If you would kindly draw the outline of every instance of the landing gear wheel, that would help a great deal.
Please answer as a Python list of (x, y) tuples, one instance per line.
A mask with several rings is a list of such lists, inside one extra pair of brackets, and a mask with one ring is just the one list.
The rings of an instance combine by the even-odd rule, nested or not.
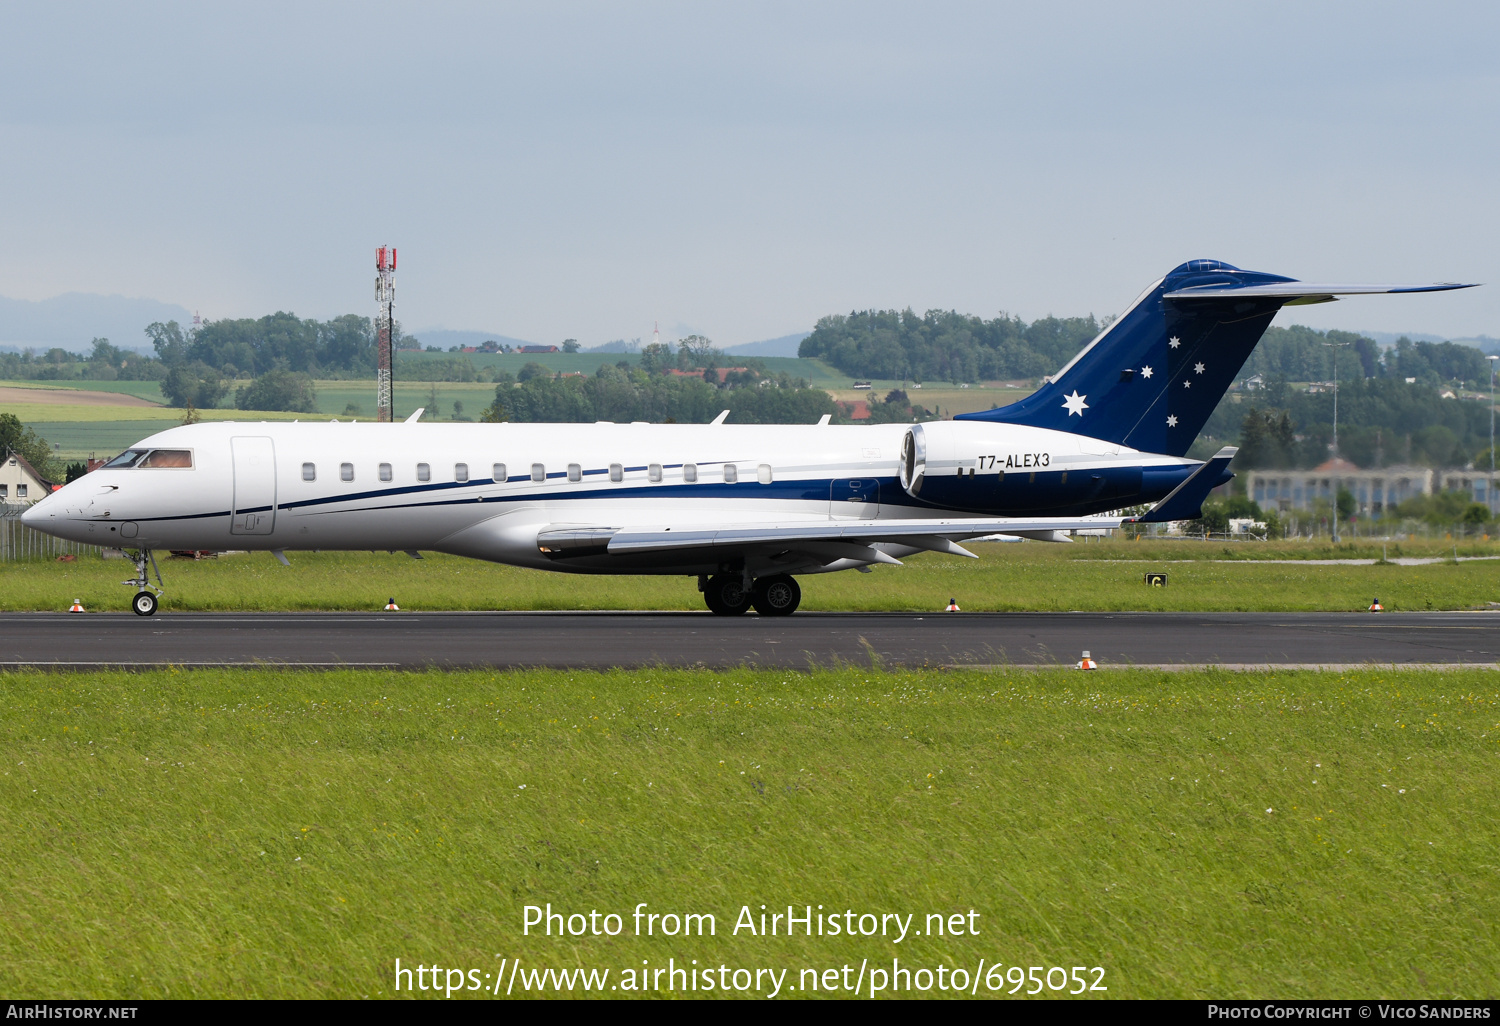
[(704, 590), (705, 603), (714, 614), (723, 616), (740, 615), (748, 610), (752, 600), (751, 595), (744, 589), (742, 578), (736, 574), (721, 574), (710, 578)]
[(761, 616), (787, 616), (795, 612), (799, 605), (801, 596), (800, 587), (791, 575), (778, 575), (756, 580), (752, 599), (755, 609)]
[(132, 601), (132, 609), (137, 615), (149, 617), (157, 611), (158, 603), (157, 597), (149, 591), (141, 591), (135, 595)]

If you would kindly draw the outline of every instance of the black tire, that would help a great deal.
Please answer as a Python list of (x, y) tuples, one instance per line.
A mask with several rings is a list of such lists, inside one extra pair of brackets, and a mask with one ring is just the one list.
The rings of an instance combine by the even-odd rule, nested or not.
[(148, 617), (154, 615), (158, 607), (158, 601), (155, 595), (148, 591), (143, 591), (136, 594), (132, 601), (132, 609), (138, 615)]
[(757, 612), (764, 616), (787, 616), (795, 612), (800, 604), (801, 593), (800, 587), (791, 575), (777, 575), (756, 580), (752, 601)]
[(739, 575), (721, 574), (710, 578), (704, 591), (705, 603), (714, 614), (724, 616), (741, 615), (751, 607), (752, 595), (744, 590), (742, 579)]

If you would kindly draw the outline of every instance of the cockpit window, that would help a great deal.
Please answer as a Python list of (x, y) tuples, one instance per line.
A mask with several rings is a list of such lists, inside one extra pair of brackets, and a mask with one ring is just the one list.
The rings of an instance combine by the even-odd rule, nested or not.
[(106, 464), (105, 469), (132, 468), (147, 454), (147, 450), (127, 450)]
[(159, 449), (152, 452), (138, 465), (143, 468), (189, 468), (193, 467), (192, 452), (188, 450)]

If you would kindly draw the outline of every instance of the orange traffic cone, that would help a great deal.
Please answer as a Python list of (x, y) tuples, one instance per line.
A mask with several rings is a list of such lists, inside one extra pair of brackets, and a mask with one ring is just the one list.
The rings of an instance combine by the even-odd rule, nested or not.
[(71, 612), (84, 612), (86, 611), (79, 600), (75, 598), (75, 599), (69, 610)]
[(1369, 612), (1377, 612), (1384, 611), (1383, 607), (1379, 601), (1378, 597), (1373, 600), (1373, 601), (1369, 608)]
[(400, 611), (393, 597), (391, 597), (386, 605), (384, 609), (388, 611)]
[(956, 598), (950, 598), (950, 601), (945, 610), (949, 612), (961, 611), (956, 601)]
[(1084, 650), (1080, 661), (1075, 667), (1081, 670), (1097, 670), (1097, 663), (1092, 659), (1089, 650)]

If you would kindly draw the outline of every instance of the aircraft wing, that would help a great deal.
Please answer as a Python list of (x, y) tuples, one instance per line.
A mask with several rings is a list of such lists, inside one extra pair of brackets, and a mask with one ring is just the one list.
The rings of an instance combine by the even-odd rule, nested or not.
[(812, 521), (734, 525), (678, 524), (668, 527), (630, 528), (562, 526), (541, 531), (536, 542), (543, 553), (554, 558), (588, 555), (615, 555), (698, 549), (726, 553), (753, 550), (807, 551), (833, 557), (897, 564), (896, 558), (870, 546), (879, 541), (920, 549), (974, 557), (955, 541), (1002, 533), (1050, 541), (1069, 530), (1119, 527), (1127, 518), (1057, 517), (1051, 518), (969, 518), (844, 521)]
[(1071, 518), (1018, 519), (1014, 518), (844, 521), (692, 528), (684, 527), (621, 530), (609, 540), (610, 553), (636, 552), (691, 547), (740, 547), (764, 544), (794, 546), (798, 543), (851, 542), (863, 545), (878, 541), (927, 547), (922, 541), (944, 539), (951, 541), (993, 534), (1030, 534), (1088, 528), (1118, 527), (1125, 519)]

